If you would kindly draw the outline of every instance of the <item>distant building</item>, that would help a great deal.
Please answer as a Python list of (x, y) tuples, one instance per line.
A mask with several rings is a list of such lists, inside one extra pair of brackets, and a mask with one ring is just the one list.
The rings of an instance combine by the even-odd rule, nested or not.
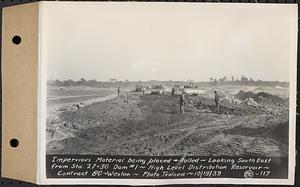
[(242, 75), (241, 77), (241, 81), (244, 82), (248, 81), (248, 78)]
[(119, 80), (112, 78), (110, 78), (109, 81), (111, 83), (115, 83)]

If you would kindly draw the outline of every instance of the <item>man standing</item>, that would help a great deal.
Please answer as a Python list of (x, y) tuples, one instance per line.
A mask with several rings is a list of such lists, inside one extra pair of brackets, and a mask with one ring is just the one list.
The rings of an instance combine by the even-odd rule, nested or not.
[(176, 95), (175, 94), (175, 88), (173, 86), (172, 91), (172, 96)]
[(120, 88), (119, 86), (117, 90), (118, 94), (118, 98), (120, 95)]
[(216, 92), (218, 91), (214, 91), (215, 97), (215, 101), (216, 113), (219, 114), (219, 109), (220, 95)]
[(184, 111), (184, 106), (186, 101), (186, 97), (185, 92), (184, 90), (180, 96), (180, 114), (182, 114), (186, 111)]

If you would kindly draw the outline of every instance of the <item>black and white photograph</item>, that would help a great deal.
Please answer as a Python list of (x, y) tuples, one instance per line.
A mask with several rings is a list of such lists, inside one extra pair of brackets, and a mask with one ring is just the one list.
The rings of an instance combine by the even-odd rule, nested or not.
[[(46, 155), (91, 156), (103, 155), (108, 156), (138, 156), (139, 158), (172, 156), (198, 158), (196, 157), (214, 158), (219, 163), (230, 162), (230, 158), (241, 158), (234, 161), (249, 163), (252, 158), (262, 158), (262, 163), (277, 161), (285, 168), (281, 178), (288, 179), (288, 160), (294, 145), (293, 139), (294, 119), (291, 114), (295, 104), (295, 78), (297, 23), (297, 9), (291, 6), (282, 5), (278, 6), (246, 5), (226, 5), (187, 3), (98, 3), (67, 3), (55, 4), (49, 3), (43, 9), (42, 38), (43, 46), (42, 59), (47, 71), (46, 80)], [(267, 173), (257, 174), (254, 170), (247, 168), (248, 173), (241, 172), (244, 177), (267, 177)], [(53, 169), (55, 165), (46, 166)]]

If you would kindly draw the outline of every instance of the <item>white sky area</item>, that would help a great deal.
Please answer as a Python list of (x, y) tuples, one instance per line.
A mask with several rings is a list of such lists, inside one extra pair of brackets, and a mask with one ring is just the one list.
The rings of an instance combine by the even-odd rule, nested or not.
[(253, 79), (289, 81), (289, 69), (293, 59), (295, 48), (297, 25), (297, 7), (288, 5), (236, 4), (174, 3), (100, 2), (80, 3), (62, 2), (43, 2), (42, 33), (43, 63), (47, 63), (47, 78), (64, 80), (69, 79), (77, 80), (81, 78), (105, 81), (111, 78), (134, 81), (141, 80), (184, 80), (191, 79), (195, 81), (208, 81), (210, 77), (219, 78), (226, 76), (230, 78), (234, 76), (240, 78), (241, 74)]

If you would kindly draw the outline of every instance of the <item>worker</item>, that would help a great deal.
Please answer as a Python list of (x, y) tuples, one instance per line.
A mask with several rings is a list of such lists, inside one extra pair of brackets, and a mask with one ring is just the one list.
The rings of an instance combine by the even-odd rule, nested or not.
[(219, 109), (220, 95), (216, 92), (218, 91), (214, 91), (215, 97), (215, 105), (216, 109), (215, 111), (218, 115), (219, 113)]
[(161, 89), (157, 89), (157, 93), (160, 99), (162, 97), (163, 91)]
[(143, 86), (142, 91), (142, 95), (146, 94), (145, 93), (145, 88)]
[(184, 90), (180, 96), (180, 102), (179, 100), (180, 108), (180, 114), (182, 114), (186, 111), (184, 111), (184, 106), (186, 102), (186, 95)]
[(120, 96), (120, 87), (118, 87), (117, 92), (118, 92), (118, 96)]
[(175, 93), (175, 88), (173, 86), (172, 90), (172, 94), (174, 97)]

